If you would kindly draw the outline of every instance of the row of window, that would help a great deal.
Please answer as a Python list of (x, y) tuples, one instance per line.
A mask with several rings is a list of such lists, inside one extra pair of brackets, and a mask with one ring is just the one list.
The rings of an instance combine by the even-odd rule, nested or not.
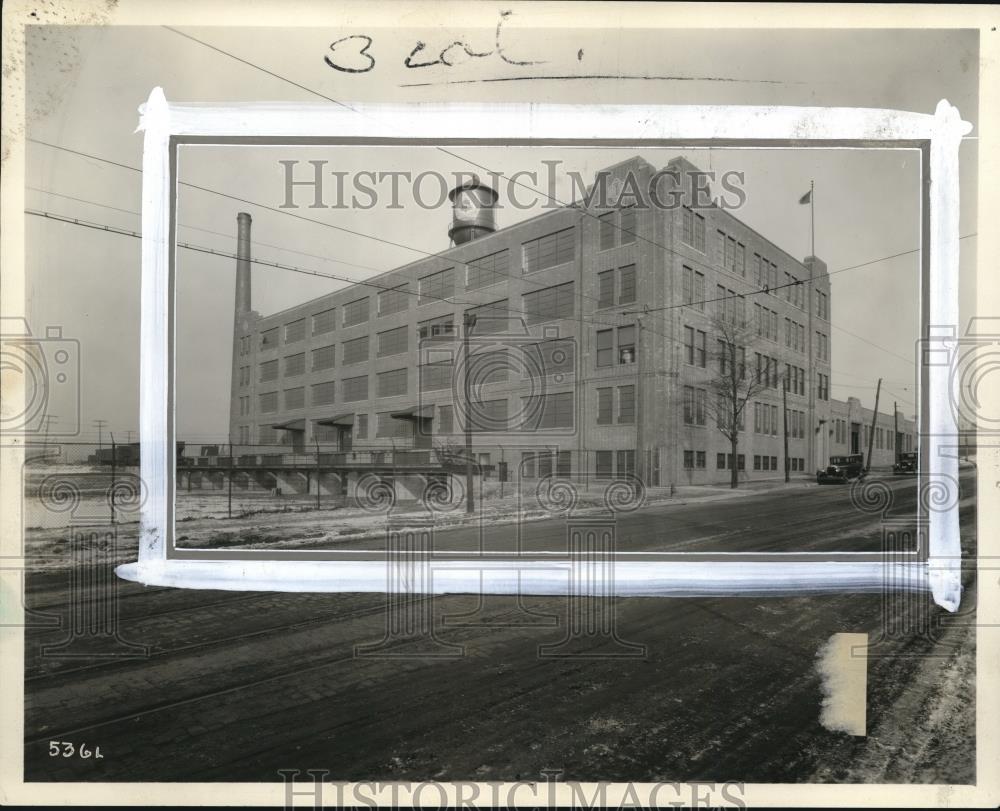
[[(705, 469), (707, 459), (705, 451), (697, 450), (683, 450), (683, 468), (688, 469)], [(778, 471), (778, 456), (753, 455), (753, 471)], [(720, 452), (716, 454), (716, 470), (732, 470), (734, 462), (733, 454)], [(789, 457), (789, 466), (791, 471), (805, 472), (805, 459), (801, 457)], [(743, 472), (746, 468), (746, 458), (744, 454), (737, 454), (735, 461), (737, 470)]]

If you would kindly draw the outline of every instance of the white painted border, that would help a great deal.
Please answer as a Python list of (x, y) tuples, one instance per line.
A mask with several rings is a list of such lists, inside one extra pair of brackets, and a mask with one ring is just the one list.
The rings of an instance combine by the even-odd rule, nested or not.
[[(141, 477), (148, 490), (141, 515), (138, 562), (118, 567), (120, 577), (151, 585), (279, 591), (384, 591), (389, 581), (386, 562), (338, 561), (167, 560), (167, 545), (173, 527), (172, 476), (174, 424), (172, 352), (170, 240), (170, 138), (174, 136), (447, 140), (456, 138), (491, 140), (619, 140), (635, 143), (645, 140), (806, 141), (857, 142), (857, 147), (904, 141), (930, 141), (930, 246), (929, 325), (958, 325), (958, 146), (971, 127), (946, 100), (940, 101), (934, 115), (879, 109), (795, 107), (607, 106), (536, 104), (473, 104), (354, 105), (263, 103), (225, 105), (168, 103), (161, 89), (156, 87), (141, 110), (140, 128), (144, 133), (141, 361)], [(888, 568), (882, 562), (615, 562), (614, 589), (617, 594), (652, 595), (778, 593), (829, 591), (881, 591), (890, 581), (906, 588), (930, 589), (937, 604), (955, 612), (961, 597), (957, 492), (946, 510), (931, 513), (929, 561)], [(567, 593), (567, 570), (542, 561), (503, 563), (472, 560), (432, 561), (434, 591), (554, 594)], [(956, 436), (947, 366), (930, 366), (924, 423), (928, 481), (958, 482), (958, 459), (937, 451)]]

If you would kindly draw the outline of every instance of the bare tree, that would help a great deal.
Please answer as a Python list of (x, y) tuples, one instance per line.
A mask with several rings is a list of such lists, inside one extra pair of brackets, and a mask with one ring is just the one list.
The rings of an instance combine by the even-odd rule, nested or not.
[(738, 451), (740, 434), (745, 430), (745, 414), (749, 401), (765, 389), (781, 384), (776, 360), (769, 358), (763, 368), (750, 368), (747, 362), (747, 348), (757, 342), (756, 330), (743, 316), (742, 307), (726, 307), (724, 312), (711, 319), (714, 345), (708, 354), (713, 375), (709, 382), (709, 401), (706, 405), (720, 432), (729, 440), (731, 459), (730, 488), (738, 488)]

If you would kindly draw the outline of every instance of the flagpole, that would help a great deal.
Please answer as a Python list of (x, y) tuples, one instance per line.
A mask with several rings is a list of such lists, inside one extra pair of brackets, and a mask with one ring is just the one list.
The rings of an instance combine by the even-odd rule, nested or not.
[[(810, 192), (811, 229), (811, 254), (815, 259), (815, 225), (814, 206), (815, 202), (814, 181), (811, 181)], [(812, 277), (812, 262), (810, 268), (810, 277)]]

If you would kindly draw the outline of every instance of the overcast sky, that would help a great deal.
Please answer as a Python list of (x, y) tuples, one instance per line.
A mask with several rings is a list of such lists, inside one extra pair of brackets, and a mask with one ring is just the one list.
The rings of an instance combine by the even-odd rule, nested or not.
[[(506, 52), (521, 61), (546, 58), (547, 65), (513, 66), (489, 56), (454, 67), (403, 68), (414, 42), (446, 43), (463, 36), (482, 53), (495, 48), (493, 23), (474, 31), (418, 30), (192, 29), (187, 32), (308, 87), (346, 101), (545, 101), (599, 103), (799, 104), (886, 107), (931, 112), (942, 97), (957, 105), (964, 118), (977, 124), (976, 37), (965, 32), (617, 31), (606, 37), (592, 31), (532, 32), (526, 11), (507, 33)], [(503, 173), (544, 170), (541, 160), (562, 159), (562, 168), (591, 177), (596, 170), (637, 153), (659, 168), (680, 153), (703, 169), (744, 171), (748, 202), (735, 215), (798, 258), (809, 252), (808, 207), (796, 203), (813, 178), (817, 187), (816, 248), (832, 272), (918, 247), (918, 159), (914, 152), (841, 150), (509, 149), (460, 147), (450, 150)], [(162, 28), (47, 29), (28, 32), (28, 136), (138, 167), (142, 161), (136, 109), (157, 84), (174, 101), (317, 100), (304, 91)], [(83, 426), (104, 418), (119, 434), (138, 428), (139, 240), (30, 217), (26, 225), (28, 313), (34, 333), (54, 324), (81, 341)], [(236, 213), (248, 209), (254, 218), (255, 256), (358, 280), (446, 247), (449, 210), (404, 209), (367, 211), (301, 209), (304, 215), (411, 247), (411, 251), (296, 220), (275, 212), (185, 188), (179, 199), (180, 240), (233, 252)], [(919, 254), (910, 254), (833, 275), (833, 397), (855, 394), (871, 407), (877, 377), (886, 379), (883, 404), (896, 398), (905, 412), (913, 411), (913, 342), (917, 333)], [(179, 257), (178, 435), (198, 440), (226, 434), (234, 263), (181, 250)], [(281, 159), (324, 159), (338, 169), (469, 171), (468, 164), (430, 148), (279, 148), (189, 147), (181, 155), (181, 178), (274, 207), (283, 202)], [(139, 228), (140, 174), (29, 143), (27, 162), (27, 206), (129, 229)], [(266, 314), (336, 288), (336, 282), (254, 267), (254, 308)], [(364, 75), (336, 72), (323, 63), (331, 41), (358, 32), (372, 36), (377, 65)], [(470, 79), (587, 74), (646, 75), (727, 78), (742, 81), (611, 80), (474, 82)], [(971, 138), (962, 146), (962, 234), (975, 231), (976, 150)], [(976, 240), (962, 240), (962, 309), (971, 311)], [(533, 214), (506, 207), (498, 214), (501, 227)], [(340, 50), (333, 55), (346, 66), (366, 64)], [(570, 198), (565, 175), (560, 175), (556, 196)]]

